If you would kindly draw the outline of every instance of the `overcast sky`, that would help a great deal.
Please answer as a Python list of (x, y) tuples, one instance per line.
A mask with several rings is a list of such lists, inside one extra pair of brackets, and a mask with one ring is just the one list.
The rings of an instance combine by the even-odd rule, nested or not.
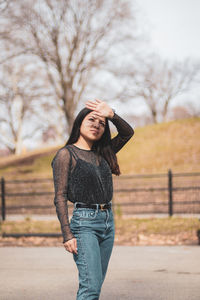
[(138, 0), (138, 5), (143, 13), (143, 17), (147, 19), (149, 31), (154, 49), (163, 56), (172, 59), (181, 59), (187, 57), (200, 58), (200, 0)]
[[(200, 0), (137, 0), (137, 6), (139, 9), (139, 25), (143, 27), (151, 42), (149, 51), (151, 51), (159, 54), (164, 58), (172, 60), (183, 60), (186, 58), (191, 58), (200, 60)], [(200, 90), (198, 87), (187, 94), (175, 98), (170, 105), (174, 106), (181, 104), (184, 102), (193, 101), (198, 107), (200, 104)], [(146, 106), (142, 101), (138, 101), (137, 104), (131, 107), (130, 112), (134, 111), (134, 114), (142, 114), (147, 110)], [(125, 114), (127, 109), (119, 103), (117, 106), (120, 107), (121, 112)]]

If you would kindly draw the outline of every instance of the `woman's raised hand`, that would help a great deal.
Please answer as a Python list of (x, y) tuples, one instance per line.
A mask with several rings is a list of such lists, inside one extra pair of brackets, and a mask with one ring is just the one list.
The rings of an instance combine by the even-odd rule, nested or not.
[(78, 254), (77, 247), (77, 242), (76, 238), (73, 238), (69, 240), (64, 243), (64, 246), (65, 248), (68, 252)]
[(95, 99), (95, 101), (89, 100), (86, 102), (85, 106), (89, 109), (94, 110), (99, 116), (103, 117), (112, 118), (114, 114), (114, 113), (111, 107), (105, 102), (98, 99)]

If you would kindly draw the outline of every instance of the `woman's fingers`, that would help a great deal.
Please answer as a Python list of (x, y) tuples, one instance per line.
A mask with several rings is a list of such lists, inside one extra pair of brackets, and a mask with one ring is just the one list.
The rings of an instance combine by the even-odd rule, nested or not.
[(94, 109), (92, 110), (96, 109), (97, 105), (95, 104), (96, 105), (90, 104), (86, 104), (86, 107), (90, 109)]
[(74, 238), (68, 241), (64, 244), (65, 249), (69, 252), (71, 253), (75, 252), (74, 253), (78, 254), (77, 247), (77, 242), (76, 238)]
[(98, 112), (96, 111), (101, 112), (99, 110), (100, 106), (99, 108), (100, 103), (96, 103), (92, 101), (87, 101), (89, 102), (86, 102), (85, 106), (90, 109), (92, 110), (96, 110), (94, 111)]
[(86, 102), (86, 105), (93, 106), (91, 107), (95, 107), (99, 104), (103, 102), (102, 101), (98, 99), (95, 99), (95, 101), (89, 100)]
[(97, 103), (95, 101), (89, 100), (85, 103), (88, 104), (95, 104), (96, 106)]
[(95, 110), (96, 108), (96, 106), (89, 105), (85, 105), (87, 106), (85, 107), (91, 110)]
[(71, 246), (72, 252), (77, 254), (78, 253), (77, 250), (77, 243), (76, 239), (73, 239), (73, 244)]
[(96, 107), (97, 105), (97, 103), (90, 101), (88, 101), (88, 103), (87, 101), (85, 105), (87, 106)]
[(85, 105), (86, 105), (86, 107), (90, 109), (95, 111), (95, 113), (97, 113), (100, 117), (104, 116), (102, 117), (109, 117), (111, 114), (112, 110), (109, 105), (105, 102), (98, 99), (95, 99), (95, 102), (91, 100), (88, 100)]
[(96, 99), (94, 100), (98, 103), (100, 103), (104, 101), (98, 100), (100, 99)]
[(68, 248), (68, 252), (72, 253), (73, 251), (70, 245)]
[(75, 238), (74, 245), (75, 249), (75, 253), (78, 254), (77, 241)]

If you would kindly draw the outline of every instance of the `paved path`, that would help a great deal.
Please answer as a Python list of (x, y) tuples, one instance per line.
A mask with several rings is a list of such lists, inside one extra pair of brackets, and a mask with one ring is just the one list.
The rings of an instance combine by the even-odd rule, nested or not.
[[(100, 300), (196, 300), (200, 300), (200, 246), (137, 246), (133, 247), (123, 246), (115, 246), (111, 258), (107, 275), (102, 290)], [(12, 247), (4, 247), (0, 248), (0, 300), (75, 300), (78, 283), (77, 270), (71, 254), (69, 253), (62, 247), (32, 247), (28, 248)]]

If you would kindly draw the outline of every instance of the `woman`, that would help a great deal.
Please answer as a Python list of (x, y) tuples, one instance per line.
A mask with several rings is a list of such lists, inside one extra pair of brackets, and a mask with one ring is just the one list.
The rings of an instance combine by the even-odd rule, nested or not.
[[(79, 112), (74, 122), (71, 134), (65, 146), (59, 149), (52, 161), (55, 195), (54, 201), (58, 218), (60, 222), (63, 238), (63, 243), (66, 250), (73, 254), (73, 258), (77, 266), (79, 273), (79, 288), (77, 294), (77, 300), (94, 300), (99, 299), (101, 289), (106, 273), (113, 246), (115, 230), (111, 203), (113, 194), (112, 173), (119, 176), (120, 172), (116, 154), (127, 142), (134, 134), (132, 127), (125, 121), (115, 113), (113, 109), (106, 103), (100, 100), (86, 101), (86, 107)], [(109, 119), (116, 127), (118, 131), (118, 135), (111, 140), (111, 136), (108, 121)], [(69, 223), (67, 200), (74, 203), (73, 215)]]

